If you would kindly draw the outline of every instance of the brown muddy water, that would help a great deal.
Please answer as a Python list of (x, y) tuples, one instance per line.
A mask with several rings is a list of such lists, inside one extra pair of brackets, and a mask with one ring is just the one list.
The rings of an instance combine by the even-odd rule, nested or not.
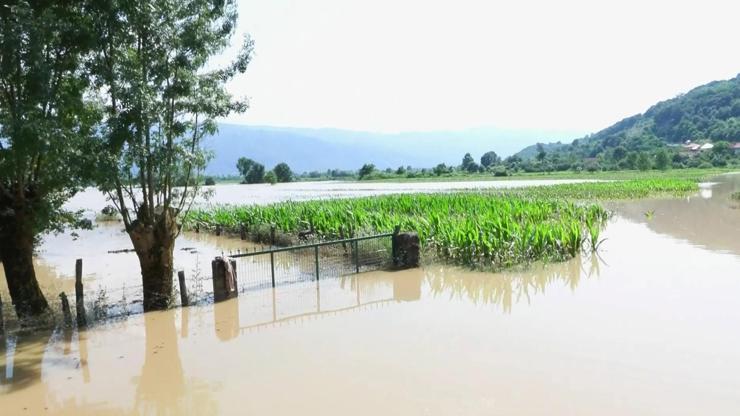
[[(399, 272), (376, 272), (243, 293), (236, 299), (219, 304), (136, 315), (82, 332), (57, 330), (31, 334), (13, 333), (0, 342), (0, 407), (3, 415), (43, 414), (98, 415), (142, 414), (369, 415), (736, 415), (740, 410), (740, 302), (740, 207), (727, 196), (740, 188), (740, 176), (725, 176), (690, 198), (613, 204), (616, 214), (602, 235), (606, 238), (598, 256), (582, 256), (571, 261), (494, 274), (437, 266)], [(195, 235), (187, 244), (200, 244), (204, 258), (239, 241)], [(67, 274), (48, 261), (49, 275), (66, 282)], [(39, 260), (55, 257), (47, 250)]]

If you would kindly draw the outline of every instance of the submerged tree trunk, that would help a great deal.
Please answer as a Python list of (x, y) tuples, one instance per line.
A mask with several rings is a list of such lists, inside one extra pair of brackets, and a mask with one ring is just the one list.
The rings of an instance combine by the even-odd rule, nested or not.
[(0, 257), (2, 261), (8, 288), (18, 318), (22, 320), (39, 317), (49, 312), (49, 306), (38, 284), (33, 264), (34, 233), (31, 221), (21, 210), (5, 207), (0, 207), (0, 247)]
[(144, 218), (138, 219), (127, 230), (140, 262), (144, 298), (143, 305), (145, 311), (160, 310), (167, 309), (171, 303), (173, 284), (173, 254), (175, 241), (178, 231), (178, 227), (175, 219), (174, 210), (169, 210), (156, 215), (153, 221), (148, 221)]

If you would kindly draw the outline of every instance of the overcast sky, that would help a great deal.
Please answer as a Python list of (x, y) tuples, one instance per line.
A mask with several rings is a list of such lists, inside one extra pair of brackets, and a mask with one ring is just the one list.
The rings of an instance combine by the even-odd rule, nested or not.
[(520, 0), (500, 1), (466, 0), (240, 0), (239, 32), (249, 32), (255, 41), (256, 55), (247, 73), (230, 83), (231, 93), (251, 98), (251, 108), (247, 113), (228, 119), (239, 123), (302, 127), (330, 127), (387, 132), (469, 128), (483, 126), (585, 133), (596, 131), (632, 114), (642, 112), (657, 101), (667, 99), (708, 81), (734, 77), (740, 70), (740, 56), (738, 52), (740, 1), (627, 0), (613, 1), (581, 0)]

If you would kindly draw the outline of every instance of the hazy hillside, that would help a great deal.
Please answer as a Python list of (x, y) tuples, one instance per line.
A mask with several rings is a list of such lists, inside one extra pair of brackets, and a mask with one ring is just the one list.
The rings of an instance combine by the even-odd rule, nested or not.
[(503, 156), (509, 156), (522, 147), (545, 140), (559, 140), (573, 137), (573, 133), (552, 133), (536, 131), (518, 131), (488, 128), (443, 132), (411, 132), (396, 134), (386, 134), (330, 129), (279, 128), (275, 127), (220, 124), (218, 134), (206, 140), (206, 147), (214, 152), (214, 157), (207, 169), (207, 173), (218, 175), (236, 174), (236, 162), (239, 157), (245, 156), (264, 164), (268, 169), (280, 162), (286, 162), (297, 172), (338, 168), (356, 170), (365, 163), (373, 163), (381, 169), (388, 167), (395, 168), (399, 166), (430, 167), (443, 163), (454, 165), (460, 164), (464, 154), (469, 151), (477, 161), (484, 152), (492, 150)]

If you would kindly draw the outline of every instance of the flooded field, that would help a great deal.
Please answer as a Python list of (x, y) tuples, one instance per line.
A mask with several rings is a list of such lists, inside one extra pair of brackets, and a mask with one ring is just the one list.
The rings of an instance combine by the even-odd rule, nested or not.
[[(334, 181), (278, 183), (274, 185), (264, 184), (241, 185), (237, 184), (224, 184), (202, 188), (211, 194), (207, 199), (201, 198), (196, 202), (200, 204), (267, 204), (291, 200), (296, 201), (335, 198), (344, 198), (391, 194), (438, 192), (485, 189), (498, 189), (586, 182), (594, 182), (588, 179), (556, 179), (552, 180), (504, 180), (482, 181), (396, 182), (382, 182)], [(92, 187), (76, 195), (67, 205), (71, 209), (93, 210), (97, 213), (103, 207), (108, 204), (104, 195)]]
[[(740, 337), (736, 334), (740, 316), (740, 207), (727, 196), (740, 188), (740, 175), (726, 176), (690, 198), (653, 200), (613, 204), (616, 214), (604, 232), (599, 256), (582, 256), (566, 262), (495, 274), (438, 266), (398, 272), (376, 272), (242, 293), (239, 298), (224, 303), (135, 316), (78, 333), (60, 330), (29, 335), (13, 334), (0, 343), (0, 407), (3, 415), (27, 414), (112, 415), (126, 414), (417, 415), (734, 415), (740, 407)], [(54, 237), (44, 243), (39, 260), (44, 283), (69, 285), (75, 257), (84, 257), (89, 281), (138, 284), (134, 254), (106, 255), (102, 251), (129, 247), (126, 237), (113, 226), (90, 231), (95, 238)], [(177, 263), (186, 270), (211, 259), (217, 252), (244, 247), (240, 240), (192, 234), (181, 240), (179, 248), (194, 247), (196, 252), (178, 250)]]

